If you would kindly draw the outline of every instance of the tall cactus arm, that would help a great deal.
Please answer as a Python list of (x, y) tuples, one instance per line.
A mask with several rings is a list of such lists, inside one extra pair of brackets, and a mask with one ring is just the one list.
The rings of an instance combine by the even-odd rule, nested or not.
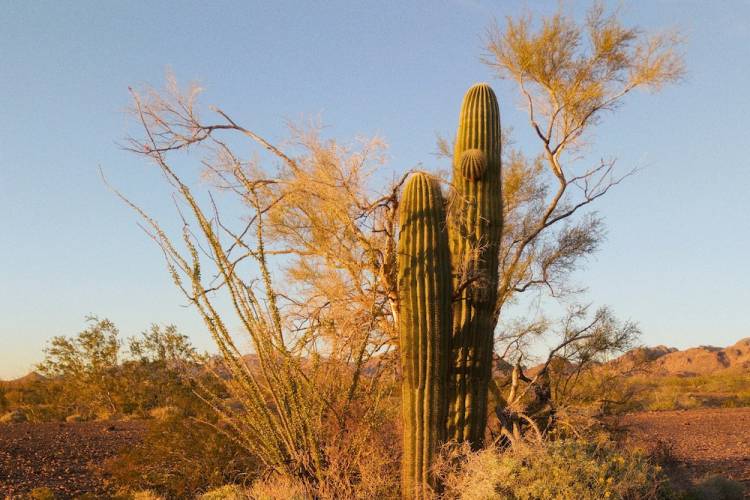
[(493, 90), (486, 84), (481, 83), (471, 87), (465, 94), (461, 108), (453, 161), (453, 197), (449, 219), (450, 243), (454, 276), (454, 288), (458, 294), (453, 307), (452, 361), (451, 365), (448, 425), (448, 438), (470, 442), (474, 448), (481, 446), (485, 432), (495, 324), (493, 309), (497, 297), (499, 248), (502, 230), (501, 147), (499, 106)]

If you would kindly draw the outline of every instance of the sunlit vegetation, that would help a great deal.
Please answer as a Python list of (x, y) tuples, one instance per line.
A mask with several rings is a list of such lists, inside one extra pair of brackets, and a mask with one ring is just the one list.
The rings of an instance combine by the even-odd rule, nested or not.
[(630, 395), (629, 401), (621, 407), (620, 411), (659, 410), (675, 410), (699, 408), (733, 408), (750, 406), (750, 374), (741, 372), (734, 372), (682, 377), (677, 376), (661, 377), (638, 376), (629, 378), (622, 382), (622, 390)]
[[(161, 249), (174, 284), (198, 314), (219, 351), (216, 357), (200, 356), (174, 327), (155, 327), (125, 341), (112, 321), (95, 318), (75, 337), (53, 337), (37, 370), (42, 377), (0, 391), (0, 404), (9, 422), (18, 418), (43, 421), (143, 418), (151, 422), (143, 441), (108, 463), (111, 486), (126, 498), (375, 498), (670, 498), (666, 477), (653, 457), (618, 448), (604, 432), (600, 417), (623, 409), (676, 407), (683, 396), (698, 404), (710, 404), (697, 393), (735, 392), (720, 404), (748, 404), (747, 376), (677, 380), (630, 377), (602, 370), (605, 363), (638, 343), (638, 324), (618, 319), (610, 309), (581, 304), (571, 276), (602, 243), (605, 228), (593, 205), (633, 172), (618, 173), (614, 158), (586, 163), (584, 145), (592, 128), (636, 89), (655, 91), (683, 77), (678, 38), (627, 28), (596, 5), (582, 24), (560, 13), (538, 21), (526, 16), (488, 29), (485, 62), (499, 77), (515, 82), (537, 144), (533, 150), (518, 149), (501, 123), (498, 99), (488, 84), (471, 86), (462, 104), (456, 142), (441, 141), (439, 147), (452, 164), (452, 178), (427, 172), (407, 172), (383, 186), (375, 172), (386, 163), (385, 142), (377, 138), (345, 142), (325, 137), (321, 126), (291, 126), (287, 139), (275, 145), (221, 109), (202, 104), (200, 87), (181, 88), (171, 76), (165, 89), (131, 89), (131, 112), (138, 129), (125, 146), (161, 173), (177, 207), (177, 226), (153, 218), (139, 202), (115, 190)], [(565, 300), (566, 310), (558, 318), (540, 311), (529, 319), (508, 313), (523, 296)], [(542, 362), (533, 370), (526, 369), (532, 359)]]
[(197, 367), (200, 360), (186, 337), (171, 326), (165, 327), (153, 326), (139, 336), (128, 339), (126, 349), (115, 325), (107, 319), (90, 318), (89, 327), (72, 337), (60, 336), (53, 338), (45, 349), (46, 357), (31, 376), (3, 388), (0, 403), (5, 409), (18, 411), (31, 421), (111, 419), (125, 417), (145, 417), (154, 409), (168, 406), (181, 407), (188, 412), (195, 404), (191, 383), (185, 375)]

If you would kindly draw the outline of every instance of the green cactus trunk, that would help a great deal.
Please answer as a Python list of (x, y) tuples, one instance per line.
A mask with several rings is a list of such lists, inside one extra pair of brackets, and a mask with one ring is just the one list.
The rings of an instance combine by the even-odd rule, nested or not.
[(447, 438), (469, 442), (475, 449), (482, 445), (487, 419), (488, 390), (491, 374), (495, 320), (494, 309), (497, 298), (499, 249), (502, 229), (501, 166), (501, 144), (499, 107), (493, 90), (486, 84), (476, 84), (468, 90), (463, 100), (455, 146), (453, 165), (454, 196), (449, 217), (450, 244), (454, 278), (453, 287), (460, 292), (453, 305), (452, 363), (450, 367), (449, 394), (450, 403), (447, 425)]
[(400, 233), (398, 246), (399, 320), (401, 363), (403, 375), (402, 392), (403, 434), (402, 491), (404, 498), (415, 499), (428, 498), (435, 485), (431, 477), (430, 470), (440, 445), (444, 442), (448, 400), (448, 365), (450, 358), (451, 312), (451, 265), (443, 199), (438, 181), (420, 172), (411, 175), (405, 186), (400, 207)]

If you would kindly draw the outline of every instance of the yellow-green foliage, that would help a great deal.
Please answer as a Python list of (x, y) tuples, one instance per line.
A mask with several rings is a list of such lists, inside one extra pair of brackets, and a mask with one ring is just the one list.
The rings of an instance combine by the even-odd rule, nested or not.
[(608, 441), (559, 440), (550, 442), (538, 447), (501, 451), (492, 448), (473, 453), (469, 452), (446, 459), (451, 465), (445, 474), (446, 498), (466, 500), (521, 500), (544, 499), (571, 500), (630, 499), (657, 499), (663, 492), (664, 478), (660, 468), (649, 461), (645, 456), (622, 449)]
[(577, 405), (596, 404), (600, 401), (605, 400), (617, 403), (607, 405), (603, 409), (608, 413), (618, 413), (648, 410), (672, 410), (702, 408), (729, 408), (750, 406), (750, 373), (725, 372), (696, 376), (654, 376), (644, 375), (599, 379), (596, 374), (589, 374), (579, 379), (574, 397), (570, 398), (569, 404)]
[[(594, 369), (583, 372), (576, 380), (575, 384), (565, 384), (565, 375), (553, 373), (553, 381), (554, 397), (560, 406), (592, 409), (607, 414), (614, 414), (641, 411), (673, 410), (703, 408), (727, 408), (750, 407), (750, 373), (728, 371), (696, 376), (661, 376), (642, 374), (628, 376), (614, 372)], [(562, 388), (568, 388), (563, 393)]]
[(10, 409), (25, 408), (31, 421), (46, 421), (65, 420), (68, 416), (77, 415), (84, 420), (107, 420), (129, 416), (144, 417), (153, 408), (165, 406), (191, 406), (204, 403), (194, 396), (192, 389), (182, 376), (181, 368), (193, 366), (199, 360), (187, 338), (171, 326), (161, 328), (156, 326), (136, 337), (129, 338), (129, 349), (125, 351), (116, 326), (110, 320), (91, 318), (89, 327), (72, 337), (59, 336), (52, 339), (45, 350), (46, 358), (37, 368), (38, 372), (11, 387), (0, 388), (0, 410), (4, 407)]
[(252, 498), (247, 490), (237, 485), (225, 485), (209, 491), (200, 496), (200, 500), (249, 500)]

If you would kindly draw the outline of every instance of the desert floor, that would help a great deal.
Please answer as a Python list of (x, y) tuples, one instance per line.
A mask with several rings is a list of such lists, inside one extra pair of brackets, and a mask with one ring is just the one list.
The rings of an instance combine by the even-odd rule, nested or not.
[(86, 493), (101, 495), (106, 492), (101, 466), (106, 459), (115, 455), (124, 447), (138, 442), (145, 433), (145, 422), (130, 421), (126, 422), (102, 422), (22, 424), (0, 425), (0, 499), (26, 492), (36, 487), (48, 486), (61, 498), (70, 498)]
[[(146, 428), (143, 422), (91, 422), (83, 423), (18, 424), (0, 426), (0, 498), (25, 492), (35, 487), (49, 486), (62, 498), (70, 498), (85, 493), (103, 494), (105, 490), (101, 463), (124, 447), (132, 445), (142, 439)], [(668, 473), (679, 482), (696, 481), (716, 473), (744, 483), (750, 492), (750, 408), (732, 409), (705, 409), (680, 411), (643, 412), (624, 416), (616, 422), (624, 442), (660, 453), (669, 462)]]
[(750, 408), (724, 408), (722, 409), (702, 409), (675, 411), (644, 412), (627, 415), (621, 418), (618, 423), (625, 435), (626, 442), (634, 443), (650, 451), (655, 451), (672, 464), (668, 469), (669, 475), (679, 483), (690, 480), (697, 481), (711, 475), (720, 475), (743, 483), (750, 493)]

